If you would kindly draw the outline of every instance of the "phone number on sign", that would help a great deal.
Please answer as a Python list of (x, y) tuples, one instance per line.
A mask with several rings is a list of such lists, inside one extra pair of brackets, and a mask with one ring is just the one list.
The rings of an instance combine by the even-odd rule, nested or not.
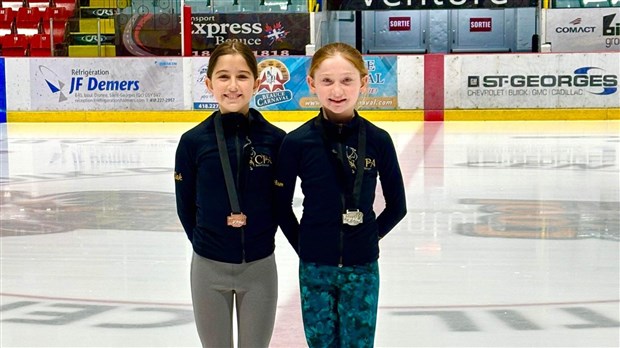
[(173, 97), (165, 98), (161, 98), (161, 97), (159, 98), (149, 98), (148, 101), (151, 102), (157, 103), (164, 102), (173, 102), (177, 99)]
[[(256, 51), (256, 50), (252, 52), (254, 52), (255, 56), (259, 57), (272, 56), (289, 56), (291, 51), (287, 50), (266, 50)], [(205, 50), (201, 51), (192, 51), (192, 56), (201, 56), (206, 57), (210, 56), (211, 52), (212, 51)]]

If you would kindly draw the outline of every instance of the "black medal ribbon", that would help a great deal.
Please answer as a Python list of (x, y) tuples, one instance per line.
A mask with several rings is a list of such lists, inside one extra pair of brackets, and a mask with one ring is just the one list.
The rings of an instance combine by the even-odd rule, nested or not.
[[(358, 136), (357, 157), (355, 165), (356, 170), (353, 188), (350, 197), (350, 204), (351, 209), (347, 209), (346, 199), (344, 192), (341, 192), (341, 198), (344, 211), (343, 217), (356, 211), (360, 219), (364, 217), (359, 212), (359, 201), (360, 201), (364, 170), (365, 166), (366, 145), (367, 141), (366, 136), (366, 129), (364, 120), (360, 118), (358, 128)], [(341, 151), (337, 152), (338, 159), (340, 164), (334, 163), (331, 146), (325, 129), (322, 123), (323, 114), (321, 112), (315, 119), (315, 125), (319, 130), (326, 150), (331, 162), (335, 168), (337, 174), (340, 178), (344, 187), (346, 187), (345, 174), (341, 164), (349, 162), (344, 156)], [(359, 117), (357, 113), (355, 117)]]
[[(219, 156), (223, 171), (226, 186), (231, 208), (231, 214), (227, 220), (227, 225), (234, 227), (240, 227), (246, 224), (246, 216), (241, 212), (235, 181), (233, 177), (229, 156), (227, 148), (222, 120), (222, 115), (218, 112), (214, 117), (215, 132), (218, 146)], [(237, 171), (240, 172), (240, 166)]]

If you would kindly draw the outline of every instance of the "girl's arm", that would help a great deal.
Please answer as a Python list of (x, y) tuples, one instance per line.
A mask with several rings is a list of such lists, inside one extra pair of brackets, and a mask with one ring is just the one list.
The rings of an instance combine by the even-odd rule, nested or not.
[(379, 162), (379, 176), (386, 205), (385, 209), (381, 212), (377, 218), (377, 223), (379, 231), (379, 237), (381, 238), (388, 234), (404, 217), (407, 211), (406, 202), (406, 197), (402, 175), (393, 142), (389, 135), (386, 132), (384, 140), (385, 144), (382, 158)]
[(192, 241), (193, 234), (193, 230), (196, 224), (196, 168), (194, 158), (189, 153), (186, 142), (182, 138), (177, 148), (175, 159), (175, 167), (174, 174), (177, 214), (186, 233), (189, 240)]
[(299, 155), (291, 141), (285, 137), (280, 149), (276, 166), (276, 174), (274, 182), (275, 196), (275, 211), (278, 224), (289, 242), (296, 252), (298, 251), (299, 229), (299, 223), (294, 213), (292, 205), (296, 182)]

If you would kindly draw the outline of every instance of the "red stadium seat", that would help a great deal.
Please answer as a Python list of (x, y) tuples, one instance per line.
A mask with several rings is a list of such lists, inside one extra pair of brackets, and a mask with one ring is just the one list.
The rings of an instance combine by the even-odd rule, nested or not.
[(10, 34), (12, 34), (14, 29), (14, 20), (16, 13), (10, 8), (0, 8), (0, 36)]
[(10, 8), (16, 11), (21, 7), (24, 7), (25, 3), (24, 4), (24, 0), (0, 0), (0, 7), (5, 8)]
[(69, 17), (68, 18), (72, 17), (75, 13), (77, 6), (77, 0), (53, 0), (53, 6), (50, 7), (61, 7), (66, 9)]
[(27, 55), (28, 49), (28, 41), (26, 35), (15, 34), (11, 34), (0, 37), (0, 43), (2, 56), (9, 56), (22, 57)]
[(0, 21), (0, 36), (12, 34), (13, 32), (13, 26), (12, 22), (4, 22)]
[(43, 18), (49, 20), (51, 17), (55, 20), (62, 20), (67, 21), (71, 16), (72, 15), (66, 8), (62, 7), (49, 7), (44, 9)]
[(12, 22), (16, 15), (16, 11), (11, 8), (0, 8), (0, 22)]
[(39, 33), (40, 26), (43, 12), (36, 8), (27, 8), (23, 7), (18, 9), (16, 20), (16, 28), (17, 34), (24, 34), (30, 36)]
[(59, 7), (50, 7), (44, 10), (42, 25), (42, 32), (49, 35), (53, 35), (54, 39), (54, 44), (60, 43), (65, 41), (67, 31), (68, 21), (70, 14), (65, 8)]
[(50, 35), (42, 34), (36, 34), (29, 38), (29, 55), (35, 57), (43, 57), (52, 56), (52, 45), (51, 43), (52, 39)]
[(50, 7), (50, 1), (48, 0), (26, 0), (27, 6), (27, 7), (32, 8), (39, 8), (42, 12), (45, 8)]

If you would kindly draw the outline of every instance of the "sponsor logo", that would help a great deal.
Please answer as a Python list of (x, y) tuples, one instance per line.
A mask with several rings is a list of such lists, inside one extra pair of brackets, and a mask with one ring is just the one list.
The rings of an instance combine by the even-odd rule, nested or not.
[[(218, 45), (226, 41), (237, 41), (242, 42), (250, 47), (262, 45), (262, 39), (258, 37), (251, 37), (251, 35), (259, 35), (263, 33), (262, 23), (257, 22), (251, 23), (247, 22), (243, 23), (235, 22), (236, 23), (218, 22), (200, 23), (195, 21), (197, 19), (192, 18), (194, 29), (192, 32), (193, 35), (205, 35), (206, 39), (215, 39), (215, 45)], [(208, 17), (207, 19), (215, 20), (215, 17)]]
[(197, 34), (206, 35), (207, 38), (214, 38), (218, 35), (226, 35), (233, 34), (231, 35), (248, 34), (261, 34), (263, 31), (261, 23), (217, 23), (213, 22), (211, 23), (194, 23), (194, 29), (191, 34)]
[[(520, 75), (500, 75), (468, 76), (467, 83), (469, 88), (485, 88), (492, 89), (493, 93), (485, 93), (489, 95), (498, 94), (505, 88), (529, 88), (524, 92), (533, 92), (532, 88), (539, 92), (535, 94), (550, 95), (582, 95), (586, 93), (597, 95), (609, 95), (617, 93), (618, 87), (618, 76), (614, 74), (606, 74), (604, 69), (596, 67), (586, 67), (576, 68), (572, 74)], [(468, 91), (468, 94), (475, 93), (481, 91)]]
[(102, 44), (115, 44), (115, 35), (111, 34), (112, 35), (101, 34), (103, 35), (91, 34), (71, 34), (70, 41), (71, 39), (72, 44), (77, 45), (95, 45), (99, 43)]
[(61, 102), (67, 100), (67, 96), (65, 93), (65, 89), (66, 83), (63, 81), (61, 79), (56, 72), (44, 65), (39, 65), (38, 69), (45, 83), (52, 94), (58, 94), (58, 101)]
[[(109, 92), (136, 91), (140, 91), (140, 81), (136, 80), (123, 80), (109, 79), (110, 71), (103, 69), (79, 69), (71, 69), (71, 78), (68, 84), (68, 95), (75, 94), (76, 97), (89, 97), (94, 95), (81, 94), (80, 92), (100, 92), (104, 91)], [(67, 83), (61, 79), (55, 71), (44, 65), (39, 65), (38, 70), (44, 82), (52, 94), (58, 94), (59, 98), (58, 101), (62, 102), (67, 100)], [(160, 62), (167, 66), (171, 66), (166, 62)]]
[(616, 22), (615, 24), (612, 23), (614, 18), (615, 18), (616, 14), (610, 14), (612, 15), (607, 15), (603, 17), (603, 36), (620, 36), (620, 22)]
[(116, 9), (108, 8), (81, 8), (80, 10), (80, 14), (82, 18), (101, 18), (103, 19), (112, 18), (117, 14), (120, 12)]
[(575, 35), (592, 39), (591, 42), (600, 45), (602, 35), (602, 42), (605, 48), (610, 49), (614, 49), (620, 46), (620, 22), (616, 21), (614, 24), (614, 20), (616, 17), (616, 12), (608, 15), (602, 16), (602, 24), (600, 34), (597, 26), (587, 25), (582, 25), (583, 21), (581, 17), (576, 18), (567, 23), (571, 25), (563, 26), (558, 26), (553, 29), (554, 32), (561, 35)]
[(582, 18), (578, 17), (569, 22), (572, 26), (559, 26), (554, 29), (556, 33), (564, 34), (587, 33), (594, 33), (597, 27), (593, 26), (578, 26), (582, 23)]
[(614, 18), (615, 18), (616, 14), (612, 14), (603, 17), (603, 36), (605, 36), (605, 48), (609, 48), (616, 47), (620, 46), (620, 22), (612, 23)]
[(268, 41), (269, 46), (270, 46), (277, 42), (282, 42), (287, 36), (290, 32), (285, 30), (281, 23), (282, 22), (277, 22), (272, 26), (267, 24), (265, 27), (265, 37)]
[(194, 56), (209, 56), (214, 48), (221, 43), (229, 41), (236, 42), (241, 42), (251, 47), (256, 56), (287, 56), (293, 54), (305, 54), (305, 48), (307, 41), (304, 37), (309, 37), (309, 19), (304, 14), (294, 14), (284, 17), (274, 14), (216, 14), (208, 16), (204, 15), (192, 16), (192, 36), (195, 41), (193, 46), (200, 49), (192, 51)]
[(278, 59), (265, 59), (260, 62), (258, 66), (259, 70), (259, 77), (260, 83), (258, 88), (257, 95), (253, 98), (258, 107), (262, 107), (287, 102), (293, 99), (292, 91), (285, 89), (285, 85), (290, 79), (290, 73), (286, 65)]
[(88, 77), (85, 81), (84, 77), (79, 76), (71, 78), (70, 94), (86, 89), (88, 91), (138, 91), (140, 88), (138, 80), (102, 80), (95, 77)]
[(155, 63), (157, 66), (164, 67), (174, 67), (178, 66), (178, 63), (174, 61), (155, 61)]
[[(613, 94), (617, 92), (618, 80), (617, 75), (598, 75), (592, 74), (592, 76), (602, 76), (604, 83), (598, 82), (598, 81), (591, 84), (592, 87), (598, 87), (596, 92), (588, 91), (589, 93), (599, 95), (608, 95)], [(590, 76), (590, 70), (595, 72), (602, 69), (595, 67), (583, 67), (575, 70), (575, 76), (582, 77), (586, 77)]]

